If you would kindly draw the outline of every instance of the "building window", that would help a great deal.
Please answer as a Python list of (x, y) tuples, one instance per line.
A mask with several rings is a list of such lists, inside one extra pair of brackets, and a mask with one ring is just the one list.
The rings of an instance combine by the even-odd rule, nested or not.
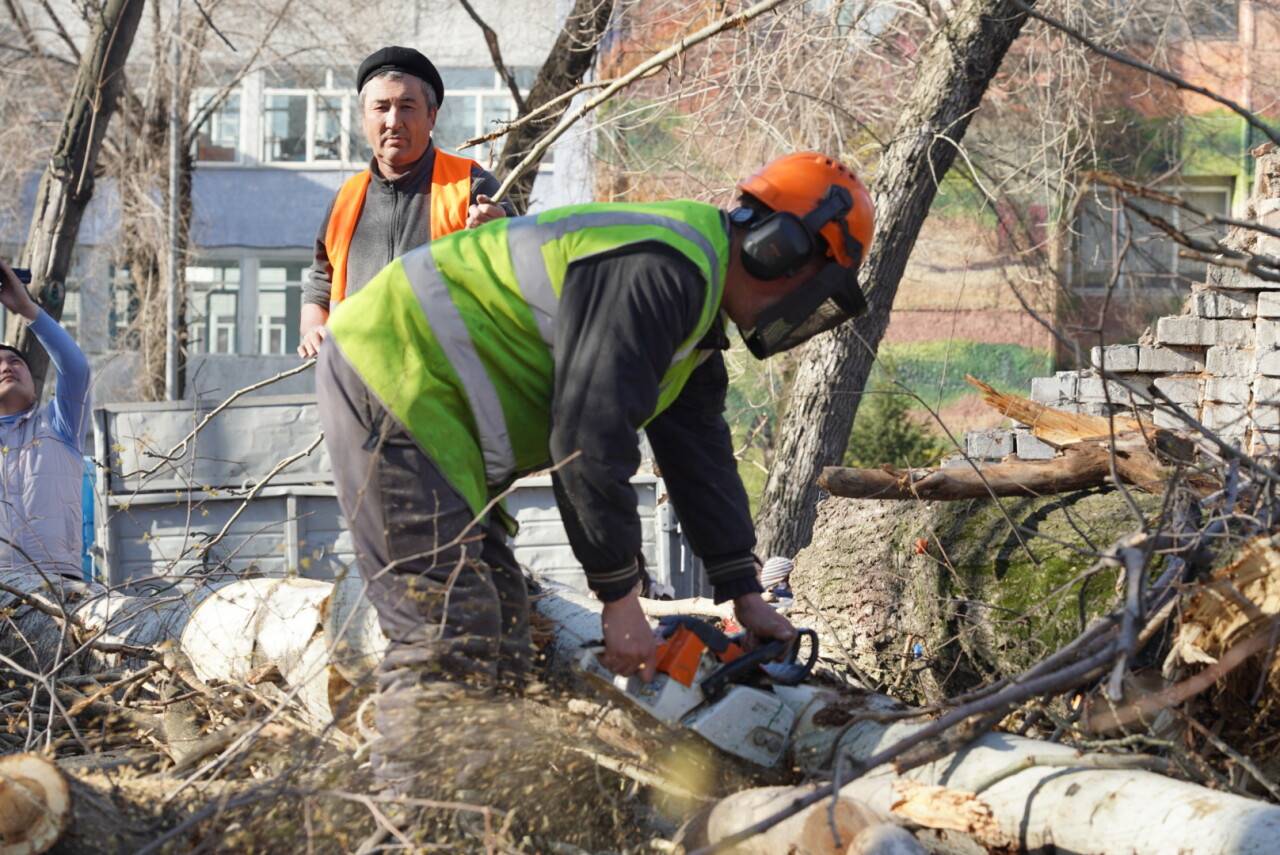
[(79, 285), (68, 282), (65, 291), (60, 324), (72, 338), (82, 345), (83, 350), (83, 344), (80, 340), (80, 327), (81, 305)]
[[(1181, 246), (1139, 214), (1126, 208), (1119, 193), (1107, 187), (1095, 187), (1082, 203), (1077, 219), (1073, 279), (1078, 288), (1106, 288), (1114, 279), (1117, 286), (1145, 288), (1185, 288), (1192, 283), (1204, 281), (1207, 275), (1206, 264), (1179, 256)], [(1180, 196), (1184, 201), (1209, 214), (1230, 215), (1233, 181), (1228, 178), (1218, 179), (1187, 179), (1182, 186), (1162, 189)], [(1133, 204), (1190, 236), (1207, 239), (1222, 238), (1226, 228), (1204, 223), (1200, 218), (1180, 208), (1145, 199), (1132, 199)]]
[(188, 353), (193, 354), (208, 353), (227, 354), (237, 353), (237, 314), (239, 298), (240, 272), (238, 262), (213, 262), (208, 264), (186, 267), (186, 278), (188, 291), (187, 316)]
[[(240, 93), (234, 92), (225, 98), (221, 104), (213, 110), (200, 128), (196, 139), (194, 156), (197, 161), (210, 162), (238, 162), (240, 158)], [(194, 115), (202, 112), (219, 92), (213, 90), (201, 90), (193, 100)]]
[[(510, 121), (516, 114), (516, 107), (509, 90), (498, 74), (492, 68), (441, 68), (441, 74), (445, 84), (446, 96), (438, 115), (433, 137), (437, 145), (448, 150), (455, 150), (466, 140), (493, 131), (499, 127), (499, 122)], [(501, 146), (504, 142), (500, 139), (465, 150), (463, 154), (487, 163), (491, 159), (493, 145)], [(518, 87), (526, 93), (536, 74), (537, 68), (522, 67), (514, 69)], [(551, 164), (549, 153), (543, 164)]]
[(262, 262), (259, 268), (258, 283), (258, 307), (257, 330), (259, 352), (263, 354), (292, 354), (298, 346), (303, 283), (309, 266), (301, 262)]
[(140, 340), (136, 324), (140, 306), (136, 286), (127, 265), (113, 265), (109, 266), (108, 277), (110, 285), (111, 301), (108, 322), (110, 346), (114, 349), (136, 350), (139, 346)]
[(364, 160), (359, 128), (357, 99), (348, 82), (331, 70), (310, 69), (275, 75), (264, 91), (264, 161), (279, 163), (325, 163), (360, 162)]

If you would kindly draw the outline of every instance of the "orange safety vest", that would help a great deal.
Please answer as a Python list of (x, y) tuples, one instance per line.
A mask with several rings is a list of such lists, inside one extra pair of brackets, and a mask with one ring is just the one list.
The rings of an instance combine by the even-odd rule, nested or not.
[[(430, 239), (432, 240), (465, 228), (470, 200), (470, 182), (473, 160), (445, 152), (436, 148), (431, 180)], [(347, 263), (350, 247), (361, 213), (372, 173), (368, 168), (345, 181), (336, 197), (325, 234), (325, 247), (332, 268), (330, 310), (345, 298)]]

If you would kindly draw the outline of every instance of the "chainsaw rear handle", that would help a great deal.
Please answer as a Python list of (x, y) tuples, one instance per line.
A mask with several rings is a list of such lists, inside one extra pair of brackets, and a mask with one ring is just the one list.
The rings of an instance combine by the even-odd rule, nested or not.
[[(789, 641), (775, 639), (761, 645), (717, 669), (700, 684), (704, 697), (710, 701), (716, 700), (730, 684), (747, 682), (758, 671), (762, 671), (775, 685), (792, 686), (800, 684), (809, 676), (817, 662), (819, 647), (816, 632), (810, 629), (798, 629), (794, 638)], [(801, 639), (809, 639), (809, 653), (804, 663), (798, 660)]]

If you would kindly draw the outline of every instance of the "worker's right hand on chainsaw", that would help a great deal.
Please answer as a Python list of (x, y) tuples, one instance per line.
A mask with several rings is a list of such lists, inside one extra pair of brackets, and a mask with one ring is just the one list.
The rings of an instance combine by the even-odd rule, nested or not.
[(652, 681), (656, 673), (657, 642), (652, 629), (640, 606), (638, 588), (620, 599), (603, 604), (602, 622), (605, 650), (598, 660), (602, 665), (620, 676), (639, 675), (645, 683)]
[(795, 636), (795, 629), (788, 619), (763, 600), (761, 594), (753, 593), (740, 596), (734, 599), (735, 616), (739, 625), (748, 632), (752, 641), (761, 641), (776, 639), (787, 641)]

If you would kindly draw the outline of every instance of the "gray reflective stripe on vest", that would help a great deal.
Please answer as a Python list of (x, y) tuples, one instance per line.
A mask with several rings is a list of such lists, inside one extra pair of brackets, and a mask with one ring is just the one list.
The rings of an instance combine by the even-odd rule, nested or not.
[(488, 481), (494, 484), (503, 482), (514, 473), (515, 457), (498, 394), (475, 348), (467, 328), (438, 271), (428, 246), (402, 256), (403, 267), (432, 330), (443, 352), (460, 378), (477, 426)]
[[(512, 266), (524, 298), (533, 310), (544, 342), (550, 347), (554, 344), (554, 323), (558, 302), (542, 253), (542, 246), (587, 228), (619, 226), (652, 225), (670, 230), (699, 247), (707, 258), (713, 277), (720, 277), (719, 257), (712, 243), (692, 225), (670, 217), (633, 211), (577, 213), (553, 222), (541, 223), (530, 217), (510, 220), (507, 237)], [(671, 360), (672, 367), (689, 356), (697, 342), (691, 342), (676, 353)]]
[(510, 220), (507, 232), (507, 240), (512, 268), (524, 299), (532, 311), (542, 339), (549, 349), (554, 347), (554, 322), (558, 306), (558, 300), (546, 269), (546, 265), (541, 250), (542, 242), (536, 221), (532, 218), (518, 218)]

